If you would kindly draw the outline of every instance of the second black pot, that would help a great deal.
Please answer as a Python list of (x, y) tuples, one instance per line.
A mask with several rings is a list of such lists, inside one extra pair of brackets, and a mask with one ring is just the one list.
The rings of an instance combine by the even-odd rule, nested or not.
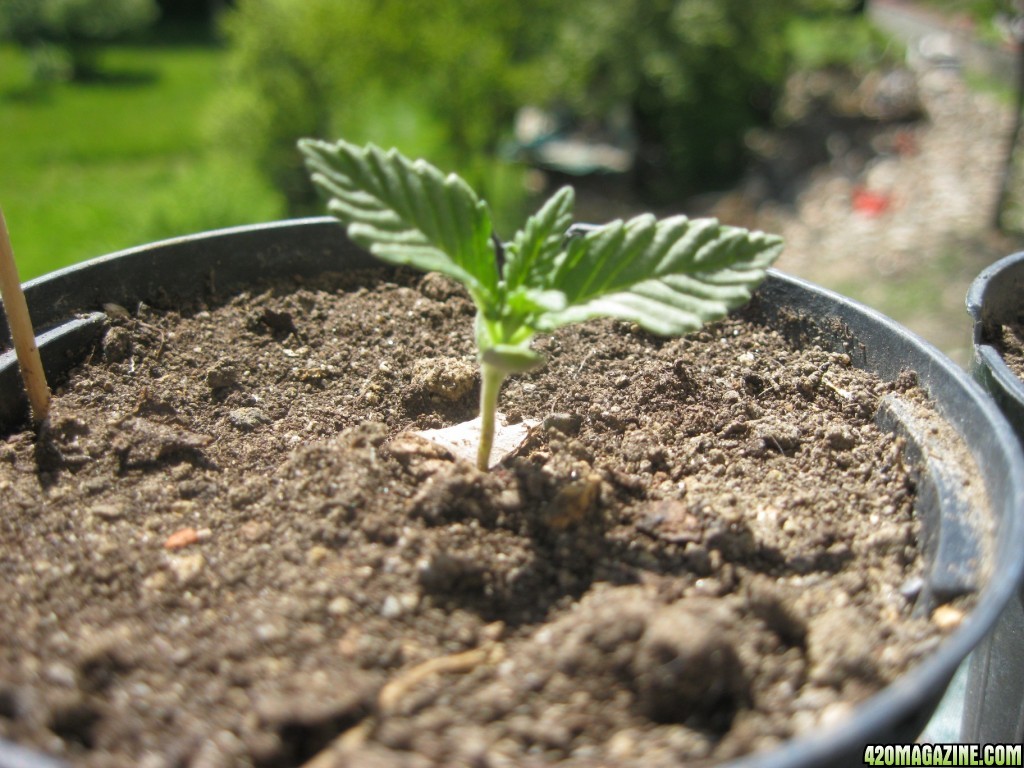
[[(966, 693), (963, 740), (969, 742), (994, 743), (1024, 743), (1024, 584), (1022, 584), (1008, 605), (994, 629), (972, 655)], [(967, 298), (967, 309), (973, 320), (973, 350), (972, 373), (991, 395), (1012, 425), (1019, 439), (1024, 443), (1024, 384), (1005, 363), (996, 342), (1004, 324), (1024, 322), (1024, 252), (1003, 258), (980, 273), (970, 287)], [(1017, 539), (1018, 558), (1024, 559), (1024, 539)]]

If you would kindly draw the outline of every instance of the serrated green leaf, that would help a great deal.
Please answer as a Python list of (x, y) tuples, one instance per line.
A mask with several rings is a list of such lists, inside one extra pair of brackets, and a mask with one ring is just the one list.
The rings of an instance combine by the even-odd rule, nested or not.
[(510, 290), (524, 285), (535, 287), (542, 284), (555, 270), (557, 259), (562, 252), (566, 230), (571, 226), (574, 201), (574, 190), (566, 185), (557, 192), (543, 205), (539, 211), (528, 219), (523, 229), (518, 232), (506, 250), (506, 258), (503, 277)]
[(346, 226), (350, 238), (384, 261), (442, 273), (464, 284), (479, 306), (494, 306), (498, 290), (498, 273), (493, 243), (491, 218), (488, 208), (462, 179), (452, 173), (446, 176), (424, 160), (411, 161), (393, 149), (385, 152), (372, 144), (362, 147), (341, 140), (335, 144), (305, 138), (298, 143), (314, 182), (329, 197), (328, 210)]
[(682, 215), (660, 220), (644, 214), (627, 222), (617, 221), (572, 240), (548, 286), (564, 292), (567, 308), (537, 317), (535, 329), (548, 331), (561, 326), (598, 317), (611, 317), (634, 322), (659, 335), (680, 335), (697, 329), (747, 301), (783, 247), (780, 237), (721, 225), (713, 219), (690, 220)]

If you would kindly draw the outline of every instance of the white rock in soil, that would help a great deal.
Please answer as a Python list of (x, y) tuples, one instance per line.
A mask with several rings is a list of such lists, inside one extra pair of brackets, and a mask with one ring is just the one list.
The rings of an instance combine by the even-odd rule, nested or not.
[(200, 553), (181, 555), (168, 557), (168, 565), (180, 585), (187, 586), (195, 583), (203, 573), (206, 563), (205, 557)]
[(272, 419), (261, 409), (253, 407), (240, 407), (229, 412), (228, 416), (228, 420), (230, 424), (241, 431), (252, 431), (263, 425), (271, 423)]
[(410, 613), (414, 612), (419, 603), (419, 596), (413, 593), (409, 593), (398, 596), (389, 595), (384, 601), (380, 610), (380, 615), (386, 619), (394, 619)]
[(105, 520), (115, 520), (125, 516), (125, 510), (121, 505), (100, 503), (93, 506), (89, 509), (89, 514), (97, 518)]
[(355, 606), (351, 600), (343, 596), (339, 596), (330, 601), (327, 607), (327, 612), (333, 616), (343, 616), (351, 613)]

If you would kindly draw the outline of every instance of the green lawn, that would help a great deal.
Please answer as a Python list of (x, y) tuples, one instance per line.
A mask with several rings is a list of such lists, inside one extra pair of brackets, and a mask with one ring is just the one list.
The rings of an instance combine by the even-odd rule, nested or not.
[(11, 46), (0, 46), (0, 206), (4, 210), (23, 280), (80, 260), (150, 241), (213, 228), (273, 219), (282, 216), (283, 202), (255, 173), (209, 142), (206, 125), (208, 108), (220, 88), (222, 51), (209, 43), (177, 43), (166, 45), (113, 47), (102, 58), (105, 77), (88, 83), (54, 84), (44, 88), (32, 87), (23, 55)]

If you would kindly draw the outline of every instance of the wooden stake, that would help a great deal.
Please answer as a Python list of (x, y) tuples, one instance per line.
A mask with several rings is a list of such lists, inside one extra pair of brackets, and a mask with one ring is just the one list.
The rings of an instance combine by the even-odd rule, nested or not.
[(7, 317), (25, 387), (30, 404), (34, 423), (39, 426), (48, 415), (50, 395), (26, 302), (19, 279), (5, 219), (0, 208), (0, 294)]

